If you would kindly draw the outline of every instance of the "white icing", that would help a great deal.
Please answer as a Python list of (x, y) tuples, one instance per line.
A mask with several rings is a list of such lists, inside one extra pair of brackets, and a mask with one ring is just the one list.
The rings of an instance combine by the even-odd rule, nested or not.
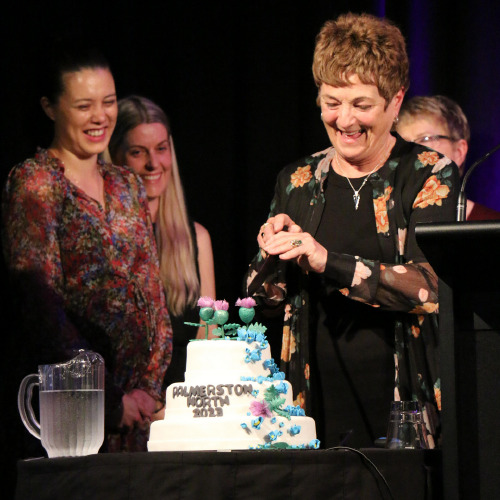
[[(188, 346), (185, 382), (173, 384), (167, 388), (165, 419), (152, 423), (148, 445), (148, 451), (233, 450), (266, 447), (280, 442), (279, 446), (308, 447), (316, 438), (314, 419), (304, 416), (290, 416), (286, 409), (293, 404), (292, 386), (283, 377), (283, 373), (272, 374), (279, 370), (270, 358), (270, 350), (267, 341), (263, 343), (229, 339), (191, 341)], [(277, 399), (272, 409), (268, 403), (270, 394)]]

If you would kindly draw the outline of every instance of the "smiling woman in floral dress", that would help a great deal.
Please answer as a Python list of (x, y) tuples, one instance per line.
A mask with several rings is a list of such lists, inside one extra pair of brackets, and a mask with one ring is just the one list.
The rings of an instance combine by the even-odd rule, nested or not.
[(345, 444), (357, 447), (373, 446), (376, 439), (385, 436), (391, 399), (417, 399), (423, 403), (428, 427), (434, 437), (439, 435), (440, 383), (437, 362), (436, 312), (438, 308), (437, 277), (417, 245), (414, 230), (416, 222), (453, 220), (456, 205), (458, 170), (450, 160), (421, 146), (407, 142), (391, 131), (409, 85), (407, 57), (404, 40), (398, 28), (386, 20), (367, 15), (347, 14), (325, 24), (317, 37), (313, 66), (321, 117), (332, 146), (286, 167), (279, 175), (269, 217), (258, 233), (259, 253), (251, 264), (247, 279), (248, 291), (268, 307), (284, 307), (284, 321), (281, 359), (282, 367), (296, 392), (296, 399), (316, 420), (323, 447)]
[(97, 156), (106, 148), (116, 123), (117, 103), (114, 80), (107, 63), (100, 54), (72, 43), (58, 48), (49, 70), (48, 86), (41, 100), (44, 111), (54, 123), (54, 137), (48, 150), (39, 149), (34, 157), (13, 168), (6, 184), (3, 201), (3, 242), (6, 261), (11, 273), (13, 286), (20, 291), (21, 304), (27, 312), (19, 317), (19, 325), (28, 318), (29, 338), (24, 338), (25, 352), (31, 352), (31, 371), (39, 364), (65, 361), (72, 358), (74, 349), (89, 348), (104, 356), (106, 367), (106, 431), (105, 448), (109, 451), (146, 451), (150, 420), (155, 418), (155, 412), (163, 406), (161, 384), (171, 356), (171, 326), (161, 283), (151, 222), (148, 218), (146, 193), (140, 180), (129, 170), (99, 161)]

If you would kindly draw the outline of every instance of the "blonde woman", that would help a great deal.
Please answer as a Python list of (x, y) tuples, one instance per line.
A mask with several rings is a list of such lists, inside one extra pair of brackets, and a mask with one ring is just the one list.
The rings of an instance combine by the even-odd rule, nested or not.
[(160, 263), (160, 274), (165, 290), (174, 333), (172, 361), (167, 371), (164, 385), (184, 380), (187, 342), (194, 337), (203, 338), (205, 334), (203, 327), (197, 333), (192, 327), (184, 325), (184, 321), (199, 322), (197, 303), (200, 295), (215, 297), (215, 283), (213, 257), (210, 235), (201, 224), (190, 220), (187, 211), (169, 124), (166, 116), (162, 109), (149, 99), (138, 96), (130, 96), (119, 101), (117, 123), (109, 145), (109, 152), (114, 163), (129, 166), (141, 177), (145, 186), (152, 220), (154, 225)]

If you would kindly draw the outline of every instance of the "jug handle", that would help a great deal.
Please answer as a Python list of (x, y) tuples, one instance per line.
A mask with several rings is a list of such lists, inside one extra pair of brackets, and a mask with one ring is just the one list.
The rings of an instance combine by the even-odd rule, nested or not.
[(18, 408), (20, 416), (26, 428), (32, 435), (38, 439), (41, 439), (40, 432), (40, 425), (36, 418), (35, 414), (32, 407), (31, 401), (33, 389), (35, 385), (39, 386), (39, 376), (36, 374), (26, 375), (22, 381), (18, 393)]

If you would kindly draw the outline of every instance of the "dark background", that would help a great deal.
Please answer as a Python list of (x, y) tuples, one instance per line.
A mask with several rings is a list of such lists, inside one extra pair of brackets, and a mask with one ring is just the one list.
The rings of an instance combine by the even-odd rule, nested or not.
[[(407, 40), (411, 67), (411, 85), (407, 96), (445, 94), (459, 102), (471, 122), (472, 136), (468, 165), (500, 142), (500, 127), (496, 121), (500, 107), (499, 33), (500, 15), (496, 2), (396, 1), (306, 1), (302, 2), (245, 0), (221, 1), (168, 1), (75, 2), (69, 1), (19, 2), (4, 7), (0, 19), (1, 75), (0, 172), (2, 182), (13, 165), (32, 155), (37, 146), (47, 147), (51, 138), (51, 124), (39, 107), (40, 62), (48, 38), (54, 34), (77, 33), (93, 44), (98, 41), (111, 63), (119, 97), (133, 93), (145, 95), (160, 104), (170, 117), (189, 210), (194, 219), (206, 226), (211, 234), (215, 259), (217, 297), (233, 303), (240, 294), (243, 275), (257, 248), (255, 238), (260, 225), (265, 221), (278, 170), (291, 161), (330, 146), (315, 103), (316, 89), (310, 72), (315, 36), (325, 21), (347, 11), (385, 15), (400, 27)], [(468, 197), (500, 211), (500, 152), (478, 168), (468, 185)], [(4, 364), (14, 363), (19, 353), (6, 352)], [(2, 334), (16, 335), (14, 327)], [(3, 389), (13, 381), (3, 380)], [(7, 406), (16, 404), (2, 399)]]
[[(17, 2), (1, 19), (0, 32), (3, 64), (0, 162), (2, 181), (14, 164), (34, 154), (36, 146), (47, 146), (51, 138), (51, 124), (39, 107), (38, 63), (48, 37), (58, 33), (78, 33), (91, 42), (100, 42), (111, 63), (119, 97), (134, 93), (150, 97), (161, 105), (170, 117), (189, 209), (192, 216), (210, 230), (214, 249), (218, 298), (233, 302), (240, 293), (242, 276), (257, 247), (255, 239), (259, 226), (265, 221), (277, 173), (286, 163), (329, 146), (315, 102), (316, 90), (312, 77), (311, 66), (315, 37), (324, 21), (348, 11), (385, 15), (400, 27), (408, 42), (411, 67), (411, 85), (407, 95), (442, 93), (460, 102), (471, 123), (472, 141), (468, 165), (500, 142), (500, 126), (496, 123), (500, 102), (499, 68), (500, 16), (494, 2), (474, 3), (421, 1), (313, 1), (304, 2), (244, 0), (234, 1), (125, 1), (117, 2)], [(500, 211), (500, 152), (477, 169), (467, 188), (470, 197)]]

